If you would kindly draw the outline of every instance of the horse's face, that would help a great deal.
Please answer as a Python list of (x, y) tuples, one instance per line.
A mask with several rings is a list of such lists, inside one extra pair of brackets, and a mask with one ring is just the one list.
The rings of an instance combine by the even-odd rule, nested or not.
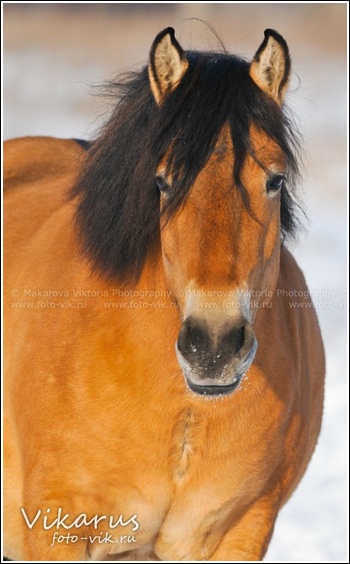
[[(279, 268), (280, 228), (279, 191), (281, 187), (284, 164), (281, 152), (269, 139), (256, 135), (255, 145), (257, 153), (268, 169), (276, 171), (276, 175), (271, 177), (249, 156), (246, 161), (242, 173), (242, 179), (248, 193), (251, 210), (248, 210), (240, 191), (233, 183), (232, 172), (234, 158), (231, 139), (228, 131), (225, 127), (208, 162), (198, 176), (184, 204), (171, 219), (162, 221), (161, 237), (164, 268), (168, 286), (180, 306), (183, 323), (176, 346), (178, 359), (190, 387), (195, 391), (208, 394), (227, 393), (235, 389), (254, 358), (257, 346), (253, 328), (253, 321), (258, 308), (267, 304), (270, 291), (274, 290)], [(163, 163), (158, 170), (158, 181), (162, 190), (161, 200), (163, 206), (171, 189), (171, 180), (163, 177), (165, 168)]]
[[(189, 387), (197, 393), (209, 395), (230, 393), (237, 388), (254, 359), (257, 347), (253, 324), (257, 310), (265, 305), (275, 286), (279, 270), (280, 232), (280, 190), (283, 184), (284, 156), (280, 148), (264, 134), (255, 130), (250, 131), (253, 150), (263, 168), (249, 154), (242, 167), (241, 180), (247, 192), (245, 202), (241, 190), (235, 185), (232, 174), (235, 157), (229, 127), (224, 125), (212, 155), (198, 175), (183, 204), (171, 218), (163, 217), (161, 224), (161, 238), (164, 270), (168, 286), (180, 307), (183, 322), (176, 344), (176, 353)], [(162, 208), (171, 195), (172, 181), (166, 174), (166, 159), (158, 166), (157, 181), (161, 194)], [(177, 69), (177, 78), (181, 77), (181, 72)]]

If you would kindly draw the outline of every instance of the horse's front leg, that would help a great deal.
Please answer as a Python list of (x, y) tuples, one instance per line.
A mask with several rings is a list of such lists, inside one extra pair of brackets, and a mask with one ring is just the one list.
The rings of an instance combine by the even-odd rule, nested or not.
[(271, 505), (271, 501), (264, 498), (255, 503), (226, 534), (214, 552), (208, 559), (212, 561), (261, 561), (266, 553), (273, 531), (274, 525), (277, 515), (276, 507)]

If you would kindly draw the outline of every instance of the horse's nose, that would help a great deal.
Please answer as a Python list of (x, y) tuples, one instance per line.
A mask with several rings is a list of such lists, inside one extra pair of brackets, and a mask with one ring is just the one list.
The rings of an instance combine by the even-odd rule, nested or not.
[(244, 318), (219, 325), (215, 324), (212, 326), (205, 320), (191, 316), (184, 321), (177, 342), (177, 356), (189, 386), (196, 392), (210, 394), (227, 393), (237, 387), (242, 376), (248, 369), (255, 356), (257, 344), (252, 326)]
[(241, 323), (217, 335), (217, 331), (209, 329), (202, 321), (190, 317), (184, 322), (178, 338), (177, 346), (180, 353), (189, 361), (203, 359), (216, 352), (222, 356), (238, 354), (244, 345), (246, 334), (246, 325)]

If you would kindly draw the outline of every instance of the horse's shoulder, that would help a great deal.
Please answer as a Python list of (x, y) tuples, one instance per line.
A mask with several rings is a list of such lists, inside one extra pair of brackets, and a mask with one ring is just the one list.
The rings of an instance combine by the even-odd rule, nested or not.
[(3, 175), (5, 189), (9, 189), (24, 184), (40, 181), (41, 179), (74, 173), (78, 168), (82, 153), (85, 153), (80, 145), (73, 140), (50, 137), (29, 136), (9, 140), (4, 142), (4, 162)]

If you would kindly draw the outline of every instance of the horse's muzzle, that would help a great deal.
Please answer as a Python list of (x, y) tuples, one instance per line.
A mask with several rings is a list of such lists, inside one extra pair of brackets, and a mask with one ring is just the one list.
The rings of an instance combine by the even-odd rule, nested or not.
[(193, 392), (204, 395), (219, 395), (231, 393), (238, 388), (241, 380), (253, 361), (257, 350), (257, 343), (252, 326), (244, 319), (229, 325), (227, 324), (220, 328), (210, 327), (205, 320), (195, 318), (191, 316), (183, 323), (176, 345), (177, 358), (182, 369), (188, 386)]

